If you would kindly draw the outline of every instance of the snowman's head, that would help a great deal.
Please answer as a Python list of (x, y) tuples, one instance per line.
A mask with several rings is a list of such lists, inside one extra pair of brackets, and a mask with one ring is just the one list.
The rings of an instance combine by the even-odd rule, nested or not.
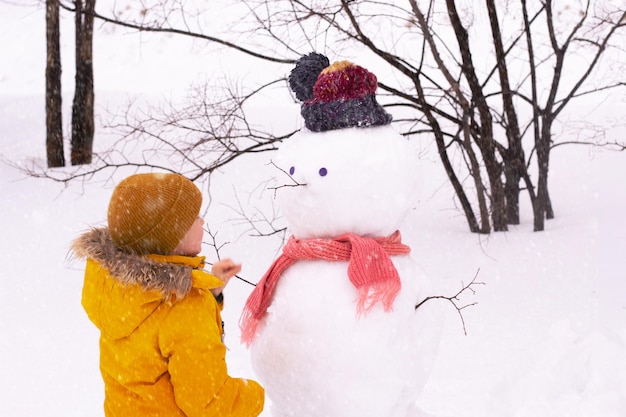
[(367, 128), (350, 128), (317, 133), (304, 129), (286, 142), (279, 150), (274, 163), (283, 172), (277, 176), (278, 186), (276, 193), (280, 208), (287, 221), (290, 232), (297, 238), (331, 238), (346, 233), (352, 233), (364, 236), (376, 237), (389, 235), (399, 228), (405, 215), (415, 202), (415, 186), (417, 179), (415, 153), (406, 139), (402, 137), (389, 126)]
[(281, 146), (275, 163), (286, 177), (277, 190), (280, 207), (286, 218), (291, 233), (298, 238), (330, 238), (349, 233), (372, 237), (388, 236), (398, 229), (407, 211), (415, 200), (414, 191), (416, 158), (407, 141), (390, 127), (392, 118), (376, 100), (377, 77), (364, 68), (346, 61), (331, 63), (325, 56), (317, 53), (311, 53), (299, 59), (289, 77), (289, 83), (297, 98), (302, 101), (301, 111), (306, 127)]

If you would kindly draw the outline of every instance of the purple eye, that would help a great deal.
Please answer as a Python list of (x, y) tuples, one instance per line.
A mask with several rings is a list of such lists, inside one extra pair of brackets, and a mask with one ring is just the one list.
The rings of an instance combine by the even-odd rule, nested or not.
[(289, 172), (290, 175), (293, 175), (295, 172), (295, 167), (291, 166), (293, 167), (290, 167)]
[(328, 172), (326, 168), (322, 167), (319, 171), (319, 175), (323, 177), (327, 175)]

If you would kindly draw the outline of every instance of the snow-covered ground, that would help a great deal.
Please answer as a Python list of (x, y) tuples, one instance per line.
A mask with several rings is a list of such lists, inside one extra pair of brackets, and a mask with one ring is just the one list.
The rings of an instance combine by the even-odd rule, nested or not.
[[(422, 398), (424, 408), (439, 416), (464, 417), (624, 417), (626, 408), (626, 280), (622, 279), (626, 266), (626, 218), (626, 163), (624, 153), (572, 146), (555, 149), (551, 164), (551, 192), (557, 218), (546, 223), (546, 232), (533, 233), (529, 208), (525, 206), (521, 225), (507, 232), (484, 236), (469, 234), (461, 213), (457, 210), (435, 154), (426, 154), (422, 160), (423, 196), (402, 227), (404, 241), (412, 247), (412, 255), (445, 295), (454, 293), (479, 270), (478, 280), (487, 283), (462, 301), (479, 303), (464, 310), (467, 337), (455, 309), (445, 307), (446, 322), (437, 363)], [(103, 224), (112, 186), (102, 183), (65, 185), (26, 177), (13, 167), (0, 163), (0, 221), (2, 257), (0, 320), (0, 416), (102, 416), (103, 389), (98, 368), (98, 335), (81, 308), (82, 264), (67, 258), (69, 242), (89, 226)], [(45, 63), (43, 12), (0, 3), (0, 43), (3, 47), (3, 64), (0, 68), (0, 157), (22, 164), (45, 163), (43, 79)], [(139, 60), (134, 50), (123, 51), (102, 40), (95, 69), (99, 111), (108, 106), (107, 97), (120, 97), (120, 92), (133, 91), (170, 94), (205, 71), (180, 70), (164, 58), (172, 49), (162, 48), (161, 56), (146, 52)], [(241, 235), (237, 225), (227, 221), (234, 214), (218, 204), (206, 220), (229, 243), (221, 253), (244, 263), (243, 277), (256, 282), (275, 257), (277, 249)], [(235, 280), (228, 287), (225, 313), (229, 366), (232, 375), (254, 377), (248, 352), (240, 345), (236, 323), (251, 286)], [(252, 190), (268, 171), (263, 157), (236, 162), (216, 179), (214, 192), (228, 204), (233, 202), (233, 187), (242, 195)], [(191, 69), (207, 65), (200, 57), (188, 57)], [(74, 70), (67, 64), (65, 76), (70, 81)], [(149, 48), (138, 41), (132, 47)], [(624, 102), (607, 107), (619, 108)]]

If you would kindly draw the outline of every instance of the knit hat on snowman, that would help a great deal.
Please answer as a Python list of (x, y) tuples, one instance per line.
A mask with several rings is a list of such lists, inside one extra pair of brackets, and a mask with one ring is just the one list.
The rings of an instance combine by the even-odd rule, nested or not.
[(392, 116), (379, 105), (376, 99), (377, 79), (375, 75), (364, 68), (347, 61), (338, 61), (331, 65), (327, 57), (318, 53), (313, 52), (299, 59), (289, 77), (289, 83), (297, 98), (302, 101), (301, 112), (307, 128), (312, 131), (317, 132), (353, 127), (364, 127), (386, 125), (391, 122)]

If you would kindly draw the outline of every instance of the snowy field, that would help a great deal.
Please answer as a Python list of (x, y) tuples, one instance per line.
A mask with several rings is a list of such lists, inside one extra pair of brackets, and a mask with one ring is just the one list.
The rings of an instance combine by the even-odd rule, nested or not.
[[(451, 192), (434, 153), (422, 157), (423, 193), (402, 229), (404, 241), (412, 247), (412, 255), (430, 276), (441, 293), (453, 294), (479, 270), (478, 280), (487, 283), (462, 301), (479, 303), (464, 310), (466, 336), (455, 310), (444, 305), (446, 320), (437, 362), (422, 397), (422, 406), (437, 417), (626, 417), (626, 262), (626, 154), (583, 147), (561, 147), (553, 152), (551, 167), (551, 192), (557, 218), (547, 222), (545, 232), (533, 233), (529, 207), (523, 206), (522, 224), (506, 232), (483, 237), (468, 233), (462, 213), (455, 209)], [(0, 276), (3, 300), (0, 304), (0, 416), (102, 416), (103, 389), (98, 368), (98, 334), (81, 308), (82, 263), (68, 259), (68, 245), (80, 232), (104, 222), (112, 184), (101, 183), (64, 185), (25, 177), (20, 171), (0, 163), (0, 227), (4, 269)], [(45, 63), (43, 11), (0, 3), (0, 44), (5, 52), (0, 70), (0, 157), (25, 166), (34, 161), (45, 165), (44, 67)], [(120, 53), (111, 34), (96, 44), (96, 95), (99, 113), (129, 93), (169, 94), (192, 82), (210, 58), (189, 55), (181, 73), (167, 56), (169, 45), (155, 51), (137, 41)], [(241, 227), (227, 220), (234, 216), (224, 205), (213, 205), (208, 212), (207, 223), (230, 243), (221, 253), (244, 263), (243, 277), (256, 282), (274, 259), (277, 248), (243, 236)], [(230, 374), (253, 378), (249, 354), (240, 344), (236, 323), (251, 287), (235, 280), (227, 287), (225, 316)], [(234, 189), (241, 195), (250, 194), (269, 172), (268, 156), (236, 162), (214, 179), (214, 195), (233, 205)], [(66, 57), (65, 86), (70, 89), (73, 70)], [(606, 109), (623, 107), (626, 103), (609, 103)], [(65, 91), (65, 103), (71, 102), (71, 92)], [(620, 140), (626, 132), (611, 131)], [(71, 46), (71, 31), (63, 44)], [(145, 48), (143, 55), (130, 48)]]

